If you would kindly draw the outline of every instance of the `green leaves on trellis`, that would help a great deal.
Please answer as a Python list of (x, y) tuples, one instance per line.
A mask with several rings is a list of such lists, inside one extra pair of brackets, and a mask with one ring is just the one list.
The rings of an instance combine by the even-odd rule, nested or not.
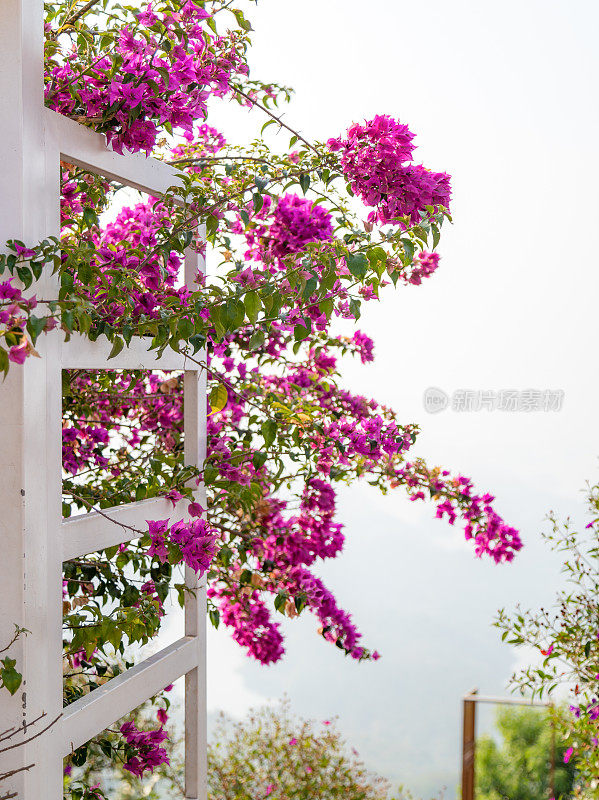
[(21, 685), (22, 681), (22, 674), (16, 670), (16, 659), (6, 657), (0, 660), (0, 685), (7, 689), (11, 695), (15, 694)]

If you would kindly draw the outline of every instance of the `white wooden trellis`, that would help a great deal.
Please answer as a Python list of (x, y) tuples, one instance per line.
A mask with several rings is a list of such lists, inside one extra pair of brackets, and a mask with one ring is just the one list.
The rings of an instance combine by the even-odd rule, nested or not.
[[(24, 729), (6, 745), (34, 736), (58, 716), (58, 722), (29, 743), (0, 754), (0, 773), (34, 764), (31, 768), (17, 773), (0, 786), (0, 798), (16, 792), (20, 800), (63, 800), (63, 758), (170, 683), (185, 674), (185, 798), (200, 800), (206, 799), (206, 756), (205, 585), (188, 569), (185, 582), (193, 591), (186, 596), (184, 637), (62, 710), (62, 562), (134, 538), (123, 528), (95, 512), (65, 521), (61, 515), (61, 369), (184, 369), (184, 419), (186, 464), (202, 464), (206, 443), (206, 374), (171, 350), (157, 360), (144, 339), (137, 338), (115, 358), (107, 361), (110, 345), (105, 339), (93, 343), (78, 335), (66, 344), (58, 331), (37, 340), (40, 359), (29, 358), (22, 367), (13, 365), (6, 380), (0, 386), (0, 649), (11, 637), (15, 623), (30, 631), (10, 649), (24, 675), (23, 687), (12, 699), (5, 690), (0, 692), (0, 731), (15, 726)], [(33, 243), (59, 233), (60, 159), (157, 196), (177, 182), (176, 173), (167, 165), (140, 155), (121, 156), (108, 149), (103, 137), (43, 107), (43, 0), (0, 0), (0, 244), (11, 238)], [(146, 519), (182, 518), (165, 499), (153, 499), (104, 511), (116, 521), (143, 529)], [(39, 299), (57, 297), (57, 277), (46, 275), (34, 287)], [(190, 250), (185, 259), (185, 279), (189, 285), (203, 262)], [(204, 503), (203, 489), (197, 490), (197, 501)], [(28, 727), (44, 711), (44, 720)]]

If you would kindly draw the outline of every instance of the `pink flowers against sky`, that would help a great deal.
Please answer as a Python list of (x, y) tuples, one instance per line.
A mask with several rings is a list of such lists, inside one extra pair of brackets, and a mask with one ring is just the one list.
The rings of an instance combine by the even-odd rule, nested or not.
[(407, 227), (402, 218), (407, 217), (412, 224), (418, 223), (427, 206), (449, 208), (451, 196), (450, 178), (449, 174), (433, 172), (420, 165), (412, 163), (414, 135), (407, 126), (386, 115), (378, 115), (363, 124), (355, 124), (350, 127), (345, 138), (333, 138), (328, 140), (328, 147), (335, 152), (340, 152), (342, 169), (353, 190), (367, 206), (376, 208), (369, 214), (369, 220), (387, 224), (398, 224)]

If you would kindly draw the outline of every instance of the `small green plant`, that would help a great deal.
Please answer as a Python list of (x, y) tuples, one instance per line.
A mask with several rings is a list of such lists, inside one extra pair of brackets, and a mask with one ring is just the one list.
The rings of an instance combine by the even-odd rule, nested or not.
[(550, 777), (553, 746), (552, 725), (552, 715), (559, 712), (530, 709), (499, 708), (496, 713), (496, 725), (501, 738), (501, 744), (487, 734), (477, 741), (476, 762), (476, 800), (546, 800), (551, 796), (569, 799), (573, 790), (575, 770), (571, 764), (564, 764), (565, 745), (556, 738), (554, 758), (554, 794), (550, 794)]

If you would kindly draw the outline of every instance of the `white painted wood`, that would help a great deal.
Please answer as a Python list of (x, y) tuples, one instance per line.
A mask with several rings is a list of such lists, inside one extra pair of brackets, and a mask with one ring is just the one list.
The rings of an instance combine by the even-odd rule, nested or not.
[(178, 503), (174, 508), (171, 501), (162, 497), (158, 497), (133, 503), (83, 514), (64, 520), (61, 525), (63, 549), (62, 560), (67, 561), (90, 553), (134, 540), (141, 535), (138, 531), (147, 532), (147, 520), (169, 519), (171, 525), (187, 517), (184, 503)]
[[(185, 635), (195, 637), (197, 667), (185, 676), (185, 795), (188, 800), (205, 800), (207, 796), (207, 723), (206, 664), (206, 588), (205, 579), (199, 581), (193, 570), (187, 568), (185, 577), (188, 590), (185, 603)], [(186, 371), (184, 377), (184, 454), (186, 464), (201, 466), (206, 458), (206, 414), (207, 396), (205, 371)], [(191, 289), (198, 271), (205, 275), (206, 269), (205, 260), (189, 248), (186, 254), (185, 265), (185, 282)], [(196, 501), (206, 508), (205, 486), (201, 485), (194, 492)], [(197, 233), (205, 241), (205, 229), (203, 225)], [(203, 350), (198, 360), (205, 363), (206, 354)]]
[[(48, 337), (39, 343), (40, 359), (29, 358), (24, 366), (12, 370), (7, 380), (0, 383), (0, 504), (0, 540), (2, 548), (0, 563), (0, 643), (6, 644), (16, 622), (31, 632), (7, 653), (16, 659), (24, 678), (22, 689), (12, 699), (4, 689), (0, 693), (0, 728), (28, 724), (45, 710), (48, 721), (60, 714), (62, 708), (61, 631), (62, 610), (60, 543), (57, 539), (61, 515), (60, 494), (61, 465), (60, 356), (57, 337)], [(0, 244), (13, 237), (31, 243), (58, 232), (58, 154), (52, 151), (52, 143), (46, 141), (43, 122), (42, 5), (41, 0), (2, 0), (0, 12)], [(15, 769), (34, 762), (32, 770), (15, 775), (3, 784), (1, 793), (18, 792), (19, 800), (45, 797), (51, 800), (62, 799), (62, 769), (56, 734), (52, 728), (31, 743), (4, 754), (1, 768)], [(46, 274), (37, 291), (42, 296), (56, 296), (56, 279)], [(33, 735), (44, 727), (41, 722), (26, 732)], [(15, 743), (26, 738), (25, 732), (14, 739)]]
[(167, 686), (195, 667), (197, 654), (196, 642), (193, 638), (184, 637), (133, 667), (67, 707), (60, 724), (60, 740), (61, 756), (64, 757), (93, 737), (97, 735)]
[[(195, 575), (188, 570), (185, 581), (195, 591), (186, 598), (186, 636), (62, 711), (62, 561), (121, 541), (113, 522), (92, 511), (85, 519), (61, 519), (61, 368), (185, 370), (185, 456), (187, 464), (201, 464), (205, 455), (205, 376), (194, 363), (168, 349), (158, 361), (149, 350), (149, 341), (138, 338), (114, 360), (106, 360), (112, 346), (104, 340), (93, 344), (78, 335), (65, 345), (58, 330), (37, 342), (40, 359), (31, 358), (21, 367), (13, 366), (6, 381), (0, 383), (0, 541), (3, 556), (0, 560), (0, 649), (11, 637), (14, 622), (30, 631), (9, 650), (24, 675), (23, 689), (13, 698), (0, 691), (0, 727), (22, 727), (21, 740), (38, 732), (49, 721), (62, 715), (60, 721), (35, 740), (0, 757), (0, 772), (33, 763), (33, 768), (15, 775), (1, 787), (2, 794), (16, 792), (20, 800), (62, 800), (62, 758), (182, 675), (186, 674), (186, 796), (191, 800), (206, 800), (206, 751), (205, 586), (198, 586)], [(60, 158), (145, 192), (159, 196), (179, 181), (175, 170), (161, 162), (138, 155), (118, 155), (106, 147), (105, 138), (43, 107), (43, 0), (1, 0), (0, 15), (0, 242), (16, 238), (29, 244), (59, 233)], [(105, 512), (134, 527), (147, 518), (182, 518), (182, 508), (163, 513), (165, 500), (143, 502)], [(57, 278), (48, 274), (34, 287), (39, 296), (57, 296)], [(198, 264), (196, 255), (186, 257), (186, 278), (190, 287)], [(28, 723), (45, 711), (45, 722), (29, 730)], [(195, 497), (205, 505), (204, 489), (198, 487)]]
[(143, 337), (133, 337), (129, 347), (125, 346), (121, 352), (112, 359), (108, 360), (112, 345), (104, 336), (93, 342), (83, 335), (79, 334), (73, 334), (68, 342), (62, 342), (62, 368), (67, 369), (125, 369), (176, 370), (193, 369), (197, 366), (183, 355), (174, 351), (170, 348), (165, 349), (161, 357), (157, 359), (157, 351), (150, 349), (152, 339)]
[(60, 144), (61, 159), (71, 162), (85, 170), (102, 175), (109, 180), (114, 180), (155, 196), (164, 194), (170, 187), (180, 184), (180, 179), (174, 168), (154, 158), (149, 158), (142, 154), (132, 154), (120, 155), (107, 147), (105, 136), (94, 131), (49, 109), (44, 109), (47, 126), (56, 136)]

